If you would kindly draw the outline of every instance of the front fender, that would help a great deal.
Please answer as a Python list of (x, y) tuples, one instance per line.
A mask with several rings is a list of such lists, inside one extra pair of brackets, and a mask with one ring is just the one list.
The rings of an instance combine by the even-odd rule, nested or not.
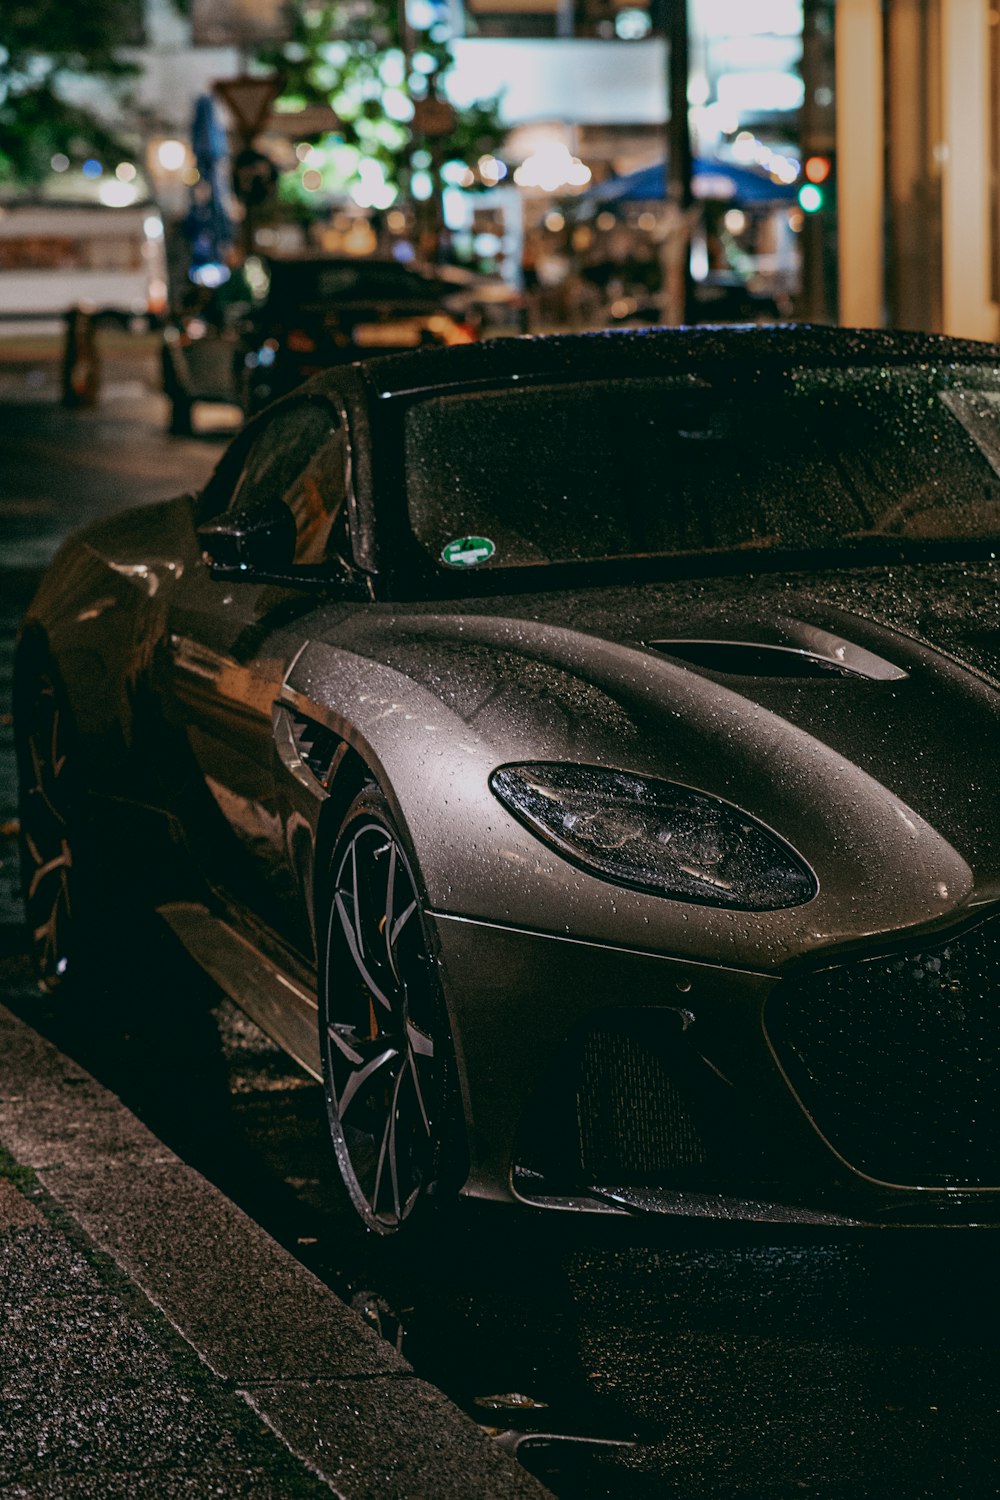
[[(586, 873), (551, 851), (504, 808), (489, 789), (490, 774), (499, 764), (545, 757), (524, 725), (504, 731), (497, 716), (490, 737), (476, 730), (424, 685), (372, 658), (314, 640), (303, 649), (286, 678), (283, 699), (289, 708), (316, 718), (348, 743), (378, 780), (412, 842), (432, 911), (632, 948), (730, 964), (759, 972), (775, 972), (789, 962), (872, 935), (939, 925), (953, 918), (972, 891), (971, 871), (959, 854), (923, 819), (857, 766), (784, 721), (770, 733), (765, 713), (756, 719), (755, 776), (780, 787), (795, 816), (796, 828), (783, 829), (819, 873), (820, 893), (809, 903), (792, 909), (758, 914), (716, 909), (622, 888)], [(650, 742), (641, 761), (626, 768), (649, 774), (670, 774), (668, 752)], [(705, 745), (705, 775), (709, 777), (725, 748)], [(793, 785), (787, 772), (802, 738)]]

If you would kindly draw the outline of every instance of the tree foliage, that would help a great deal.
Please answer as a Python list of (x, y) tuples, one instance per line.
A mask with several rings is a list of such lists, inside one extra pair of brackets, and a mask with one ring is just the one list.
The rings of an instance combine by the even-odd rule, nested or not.
[(286, 83), (279, 107), (326, 105), (337, 115), (336, 135), (347, 149), (347, 164), (355, 163), (354, 177), (365, 163), (378, 163), (390, 188), (410, 191), (415, 170), (439, 173), (443, 163), (461, 164), (467, 169), (464, 187), (484, 186), (477, 162), (497, 151), (506, 133), (500, 121), (498, 98), (484, 99), (470, 108), (454, 110), (448, 130), (430, 134), (421, 127), (424, 101), (444, 100), (444, 80), (453, 63), (449, 29), (424, 0), (425, 26), (406, 24), (403, 0), (291, 0), (286, 7), (288, 40), (262, 54), (260, 60), (281, 73)]
[(119, 55), (122, 42), (134, 39), (136, 10), (127, 0), (2, 0), (0, 7), (0, 177), (30, 185), (47, 175), (52, 154), (62, 152), (73, 158), (111, 153), (122, 148), (113, 130), (94, 109), (81, 102), (77, 86), (81, 77), (96, 81), (109, 90), (120, 89), (136, 70)]

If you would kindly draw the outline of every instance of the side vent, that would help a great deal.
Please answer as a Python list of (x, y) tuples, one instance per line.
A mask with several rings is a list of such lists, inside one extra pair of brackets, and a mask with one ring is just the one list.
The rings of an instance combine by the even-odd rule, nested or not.
[(289, 718), (294, 742), (300, 759), (310, 770), (324, 789), (328, 790), (338, 753), (343, 747), (343, 741), (331, 730), (298, 713), (290, 713)]

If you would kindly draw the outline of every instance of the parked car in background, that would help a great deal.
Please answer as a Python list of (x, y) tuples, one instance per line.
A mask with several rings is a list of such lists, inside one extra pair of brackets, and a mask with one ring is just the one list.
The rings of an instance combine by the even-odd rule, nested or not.
[(227, 284), (181, 309), (164, 330), (163, 360), (164, 387), (171, 401), (171, 431), (188, 432), (195, 401), (234, 401), (251, 414), (321, 370), (370, 355), (473, 342), (478, 336), (478, 318), (469, 306), (468, 288), (421, 274), (390, 260), (313, 257), (266, 263), (267, 288), (239, 311)]
[(321, 370), (370, 355), (396, 353), (423, 347), (448, 346), (472, 342), (478, 337), (475, 324), (461, 321), (454, 308), (462, 299), (452, 285), (387, 259), (316, 258), (270, 261), (270, 283), (265, 300), (254, 319), (253, 344), (246, 353), (246, 409), (251, 413)]
[(940, 337), (791, 327), (670, 330), (509, 339), (361, 361), (320, 375), (245, 425), (202, 491), (100, 521), (66, 544), (29, 607), (14, 667), (27, 914), (36, 971), (46, 989), (84, 996), (118, 964), (129, 1004), (148, 1000), (134, 978), (157, 964), (142, 919), (157, 912), (210, 975), (325, 1086), (342, 1197), (371, 1231), (395, 1234), (454, 1193), (545, 1211), (694, 1216), (824, 1225), (1000, 1223), (1000, 780), (1000, 348)]
[(159, 322), (167, 306), (167, 275), (162, 217), (153, 203), (138, 203), (125, 207), (109, 207), (96, 203), (15, 200), (0, 204), (0, 333), (60, 330), (65, 315), (76, 306), (102, 320), (143, 327)]
[(481, 338), (529, 333), (528, 308), (524, 291), (500, 275), (480, 274), (464, 266), (445, 264), (436, 268), (436, 274), (452, 291), (449, 297), (449, 308), (459, 320), (478, 332)]

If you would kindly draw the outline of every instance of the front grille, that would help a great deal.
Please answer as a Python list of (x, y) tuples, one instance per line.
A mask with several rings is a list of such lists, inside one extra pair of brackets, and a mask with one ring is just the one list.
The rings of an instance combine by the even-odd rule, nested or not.
[(1000, 920), (991, 920), (950, 940), (907, 953), (848, 964), (779, 986), (768, 1002), (765, 1021), (775, 1052), (802, 1104), (833, 1148), (855, 1169), (881, 1181), (910, 1186), (1000, 1186)]
[(622, 1182), (655, 1177), (702, 1164), (706, 1158), (703, 1143), (671, 1072), (667, 1057), (627, 1031), (600, 1028), (588, 1032), (583, 1042), (576, 1087), (576, 1109), (582, 1174), (590, 1182)]

